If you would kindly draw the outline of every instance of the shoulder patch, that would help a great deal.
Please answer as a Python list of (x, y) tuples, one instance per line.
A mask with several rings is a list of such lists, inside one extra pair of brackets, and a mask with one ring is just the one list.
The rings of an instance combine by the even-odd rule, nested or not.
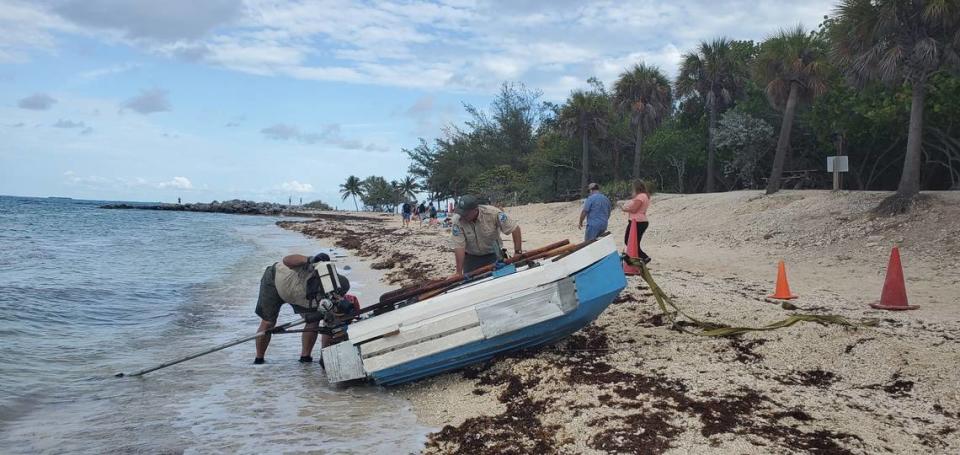
[(503, 222), (507, 220), (507, 216), (506, 213), (502, 212), (501, 211), (498, 215), (498, 218), (500, 222)]
[(452, 228), (452, 235), (455, 236), (460, 236), (461, 233), (460, 228), (458, 225), (454, 225)]

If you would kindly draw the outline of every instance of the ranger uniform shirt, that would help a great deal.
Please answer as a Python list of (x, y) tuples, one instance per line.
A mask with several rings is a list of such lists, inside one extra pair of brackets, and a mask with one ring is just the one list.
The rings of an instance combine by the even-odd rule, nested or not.
[(504, 212), (494, 206), (480, 205), (478, 218), (472, 223), (461, 221), (459, 215), (454, 215), (452, 219), (452, 228), (450, 240), (451, 249), (465, 248), (466, 253), (473, 255), (485, 255), (493, 253), (500, 254), (500, 234), (511, 234), (517, 227), (517, 222), (511, 218)]
[(317, 273), (313, 264), (304, 264), (300, 266), (292, 268), (288, 267), (281, 262), (275, 264), (275, 286), (279, 295), (284, 302), (306, 308), (314, 308), (307, 298), (307, 284), (309, 279)]

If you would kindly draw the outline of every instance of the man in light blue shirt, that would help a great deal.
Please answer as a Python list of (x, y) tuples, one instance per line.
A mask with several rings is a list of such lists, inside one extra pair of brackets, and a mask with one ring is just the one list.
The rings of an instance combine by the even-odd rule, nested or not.
[(583, 229), (585, 219), (587, 228), (585, 234), (585, 241), (593, 240), (607, 230), (608, 222), (611, 212), (611, 203), (609, 199), (600, 192), (600, 186), (596, 183), (591, 183), (588, 187), (590, 193), (584, 203), (579, 220), (579, 228)]

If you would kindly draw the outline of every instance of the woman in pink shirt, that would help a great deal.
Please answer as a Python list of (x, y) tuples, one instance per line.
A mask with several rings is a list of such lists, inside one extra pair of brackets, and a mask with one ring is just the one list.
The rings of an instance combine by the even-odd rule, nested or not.
[(629, 219), (627, 228), (624, 237), (625, 244), (629, 246), (630, 223), (636, 222), (637, 227), (636, 232), (639, 257), (646, 263), (650, 263), (651, 259), (639, 246), (643, 235), (649, 225), (646, 214), (646, 212), (650, 204), (650, 198), (648, 190), (643, 181), (639, 180), (634, 180), (634, 197), (629, 201), (621, 206), (621, 209), (628, 214)]

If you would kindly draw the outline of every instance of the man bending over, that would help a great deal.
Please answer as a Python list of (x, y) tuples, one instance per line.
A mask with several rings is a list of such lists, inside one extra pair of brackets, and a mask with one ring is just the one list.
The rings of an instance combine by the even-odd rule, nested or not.
[[(333, 310), (326, 294), (334, 290), (327, 289), (320, 293), (320, 277), (317, 269), (324, 270), (330, 259), (324, 252), (311, 257), (296, 254), (286, 256), (281, 261), (266, 268), (260, 283), (259, 296), (255, 312), (261, 318), (258, 333), (272, 329), (276, 324), (281, 306), (286, 302), (293, 307), (294, 312), (307, 320), (302, 336), (301, 363), (312, 363), (312, 351), (317, 340), (319, 323), (327, 312)], [(264, 364), (264, 357), (272, 335), (268, 333), (257, 338), (255, 364)], [(343, 297), (349, 289), (349, 281), (343, 276), (338, 274), (339, 288), (334, 291)]]

